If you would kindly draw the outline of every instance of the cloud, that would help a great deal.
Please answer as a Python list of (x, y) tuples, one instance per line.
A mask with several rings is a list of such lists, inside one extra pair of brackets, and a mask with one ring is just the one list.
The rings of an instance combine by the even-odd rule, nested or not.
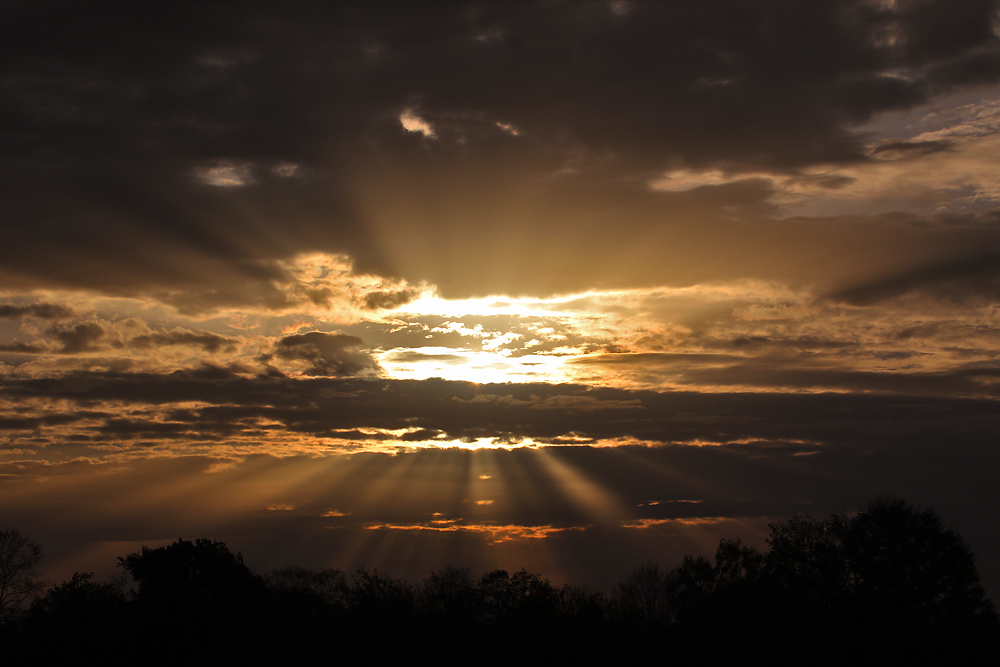
[(930, 140), (926, 141), (891, 141), (882, 143), (875, 147), (873, 154), (883, 159), (902, 159), (919, 157), (934, 153), (953, 150), (954, 143), (946, 140)]
[(394, 309), (409, 303), (419, 295), (419, 291), (412, 289), (406, 289), (397, 291), (373, 291), (365, 295), (363, 303), (365, 308), (369, 310), (373, 310)]
[(645, 530), (650, 528), (673, 523), (692, 526), (711, 525), (733, 521), (727, 517), (691, 517), (689, 518), (670, 518), (648, 519), (640, 519), (636, 521), (623, 523), (622, 527), (627, 528)]
[(535, 409), (553, 409), (572, 413), (578, 411), (608, 410), (612, 409), (617, 410), (643, 407), (641, 401), (637, 399), (627, 400), (600, 399), (590, 396), (551, 396), (542, 401), (536, 401), (530, 406)]
[(380, 375), (381, 369), (370, 353), (366, 351), (364, 342), (357, 337), (337, 334), (329, 334), (318, 332), (311, 332), (305, 334), (288, 336), (278, 341), (274, 348), (274, 355), (283, 360), (305, 362), (307, 366), (303, 372), (310, 376), (333, 376)]
[(432, 361), (457, 364), (465, 363), (469, 360), (463, 355), (448, 353), (442, 353), (434, 354), (412, 350), (404, 350), (400, 351), (395, 351), (390, 354), (391, 361), (402, 363), (408, 363), (428, 361)]
[(39, 345), (31, 344), (14, 340), (12, 343), (0, 345), (0, 351), (22, 354), (38, 354), (47, 350), (45, 348)]
[(234, 339), (223, 336), (205, 332), (199, 333), (177, 329), (169, 332), (162, 332), (138, 335), (129, 340), (129, 345), (138, 348), (149, 348), (178, 345), (185, 346), (196, 346), (202, 348), (205, 352), (214, 353), (221, 351), (233, 351), (236, 346)]
[(1000, 301), (1000, 253), (989, 250), (929, 264), (857, 285), (832, 293), (829, 298), (859, 305), (869, 305), (903, 296), (912, 292), (919, 292), (938, 298), (961, 302), (972, 300), (986, 300), (994, 303)]
[[(10, 418), (27, 409), (56, 420), (79, 415), (81, 408), (96, 409), (85, 421), (44, 431), (39, 442), (53, 444), (78, 438), (96, 443), (104, 442), (103, 428), (120, 436), (120, 452), (145, 457), (149, 442), (176, 443), (189, 450), (199, 450), (202, 441), (227, 451), (328, 451), (331, 446), (352, 452), (359, 447), (385, 451), (418, 443), (406, 434), (419, 434), (439, 446), (457, 445), (460, 440), (500, 439), (504, 443), (600, 444), (777, 441), (802, 441), (824, 446), (860, 446), (882, 442), (924, 447), (961, 440), (972, 446), (990, 446), (1000, 423), (994, 404), (999, 370), (994, 366), (972, 366), (956, 373), (907, 375), (743, 368), (687, 371), (688, 381), (712, 381), (718, 388), (715, 393), (634, 391), (545, 384), (480, 385), (436, 380), (402, 381), (279, 375), (246, 375), (218, 367), (164, 374), (78, 371), (44, 379), (5, 377), (0, 384)], [(718, 390), (727, 385), (829, 387), (858, 393), (728, 393)], [(586, 409), (536, 410), (535, 406), (559, 405), (582, 405)], [(472, 400), (482, 394), (511, 397), (504, 400)]]
[(438, 138), (432, 125), (418, 115), (412, 109), (408, 109), (399, 115), (399, 122), (406, 131), (421, 134), (425, 137), (432, 139)]
[(404, 442), (419, 442), (437, 439), (444, 433), (436, 429), (416, 429), (418, 430), (408, 432), (401, 435), (399, 439)]
[(66, 319), (72, 317), (74, 313), (70, 308), (57, 304), (39, 303), (25, 305), (9, 304), (0, 304), (0, 318), (10, 318), (12, 319), (30, 316), (42, 319)]
[[(441, 302), (446, 315), (421, 314), (429, 300), (415, 302), (416, 313), (403, 310), (336, 328), (322, 312), (309, 313), (227, 310), (224, 317), (188, 319), (154, 302), (131, 299), (95, 299), (65, 294), (59, 298), (83, 313), (83, 321), (64, 320), (56, 326), (30, 318), (9, 329), (5, 350), (10, 371), (22, 376), (51, 377), (75, 368), (166, 372), (196, 368), (205, 362), (249, 376), (259, 373), (376, 373), (379, 364), (387, 377), (430, 378), (479, 381), (541, 381), (656, 389), (745, 390), (754, 387), (785, 391), (826, 389), (860, 391), (876, 389), (918, 393), (990, 392), (990, 384), (962, 369), (993, 362), (999, 339), (990, 277), (994, 259), (984, 253), (949, 264), (943, 270), (902, 273), (904, 281), (864, 283), (865, 295), (844, 290), (818, 296), (813, 290), (757, 281), (724, 282), (688, 287), (597, 291), (548, 299)], [(265, 332), (282, 331), (289, 337), (312, 331), (315, 335), (281, 344)], [(323, 346), (323, 336), (352, 336), (363, 343), (349, 350), (349, 339)], [(366, 370), (346, 362), (338, 367), (331, 359), (346, 359), (351, 351)], [(973, 231), (983, 226), (961, 217), (955, 224)], [(325, 260), (308, 269), (320, 275), (332, 269)]]
[(370, 315), (369, 311), (397, 308), (420, 296), (423, 289), (409, 287), (406, 282), (357, 272), (349, 256), (319, 252), (307, 252), (280, 259), (243, 260), (228, 268), (227, 275), (213, 283), (180, 290), (162, 289), (152, 291), (147, 297), (172, 306), (183, 316), (204, 318), (228, 311), (248, 312), (265, 315), (293, 313), (337, 319), (347, 322)]
[(586, 527), (557, 527), (549, 525), (536, 525), (532, 526), (516, 525), (477, 524), (464, 522), (460, 520), (440, 520), (423, 523), (407, 524), (377, 524), (366, 526), (367, 530), (421, 531), (434, 532), (465, 532), (486, 535), (488, 544), (500, 544), (506, 542), (529, 539), (544, 539), (554, 534), (570, 531), (585, 531)]
[(896, 373), (861, 371), (848, 371), (832, 368), (819, 368), (805, 369), (755, 363), (745, 363), (716, 369), (708, 368), (689, 369), (684, 372), (681, 383), (699, 385), (705, 384), (765, 388), (862, 391), (909, 395), (944, 395), (1000, 397), (997, 380), (1000, 376), (1000, 364), (980, 365), (943, 372), (906, 372)]
[(214, 165), (200, 168), (195, 171), (196, 177), (202, 182), (208, 185), (218, 187), (240, 187), (254, 183), (251, 166), (247, 164), (238, 164), (227, 161), (221, 161)]
[[(842, 3), (750, 3), (728, 0), (708, 6), (667, 3), (562, 3), (480, 3), (474, 12), (450, 5), (420, 7), (394, 2), (391, 11), (353, 2), (348, 13), (312, 2), (241, 12), (210, 2), (195, 11), (179, 10), (169, 19), (147, 10), (114, 17), (82, 9), (55, 12), (47, 1), (20, 6), (5, 21), (5, 43), (13, 56), (0, 92), (13, 137), (0, 172), (6, 217), (13, 222), (0, 254), (4, 283), (21, 288), (77, 286), (119, 294), (157, 294), (191, 315), (246, 302), (265, 308), (336, 307), (338, 292), (275, 290), (266, 263), (314, 252), (350, 256), (361, 273), (437, 285), (444, 294), (551, 294), (596, 285), (691, 284), (714, 272), (808, 280), (845, 266), (827, 259), (812, 273), (774, 261), (767, 249), (776, 237), (786, 257), (807, 246), (805, 266), (826, 247), (794, 224), (754, 241), (744, 225), (778, 215), (772, 177), (810, 178), (828, 188), (854, 175), (814, 173), (888, 161), (870, 153), (866, 122), (915, 109), (947, 91), (961, 93), (997, 79), (996, 2)], [(651, 193), (645, 183), (671, 170), (725, 174), (729, 182), (675, 193)], [(389, 307), (403, 297), (360, 296), (356, 302), (369, 309)], [(909, 137), (883, 146), (933, 146), (934, 139)], [(190, 39), (171, 40), (182, 25)]]
[(52, 330), (55, 336), (63, 346), (61, 352), (65, 354), (75, 354), (80, 352), (91, 351), (97, 348), (97, 343), (105, 337), (106, 331), (100, 324), (93, 322), (86, 322), (67, 328)]

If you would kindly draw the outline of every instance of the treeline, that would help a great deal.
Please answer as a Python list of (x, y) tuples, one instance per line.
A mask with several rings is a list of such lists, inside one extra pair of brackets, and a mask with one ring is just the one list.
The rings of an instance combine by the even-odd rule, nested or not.
[(113, 661), (171, 662), (182, 659), (204, 662), (315, 660), (378, 663), (431, 655), (442, 662), (474, 661), (480, 663), (597, 661), (672, 662), (679, 664), (713, 664), (754, 657), (775, 664), (889, 663), (936, 660), (959, 663), (998, 656), (998, 615), (980, 585), (972, 554), (957, 533), (944, 528), (936, 513), (893, 499), (880, 499), (853, 515), (839, 514), (820, 520), (799, 516), (773, 526), (764, 552), (730, 539), (722, 541), (712, 559), (688, 556), (674, 570), (648, 564), (637, 567), (610, 595), (578, 586), (555, 586), (537, 573), (496, 570), (477, 576), (465, 568), (437, 570), (415, 584), (361, 568), (348, 576), (340, 570), (291, 567), (257, 576), (221, 542), (204, 539), (178, 542), (118, 558), (126, 582), (98, 583), (88, 574), (77, 574), (18, 612), (5, 614), (0, 630), (3, 653), (42, 659), (75, 659), (90, 655)]

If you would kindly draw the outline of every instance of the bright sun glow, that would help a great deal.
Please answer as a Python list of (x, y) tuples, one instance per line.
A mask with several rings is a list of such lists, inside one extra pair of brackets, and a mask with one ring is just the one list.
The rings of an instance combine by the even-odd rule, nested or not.
[[(585, 352), (573, 346), (543, 346), (543, 340), (549, 342), (566, 337), (555, 333), (550, 324), (557, 321), (572, 332), (580, 333), (594, 326), (596, 315), (582, 304), (619, 302), (632, 294), (624, 291), (589, 291), (584, 293), (546, 298), (516, 298), (500, 296), (455, 300), (445, 299), (433, 293), (426, 293), (392, 313), (401, 317), (447, 317), (445, 323), (430, 330), (430, 334), (448, 334), (460, 337), (463, 345), (410, 347), (387, 349), (376, 356), (380, 364), (393, 378), (408, 379), (436, 378), (484, 383), (529, 382), (564, 382), (572, 380), (573, 370), (567, 362)], [(518, 331), (489, 328), (476, 321), (499, 317), (510, 317), (511, 327), (519, 327)]]
[(527, 382), (556, 382), (566, 380), (565, 358), (543, 355), (525, 355), (512, 358), (503, 351), (453, 348), (424, 347), (426, 348), (392, 349), (377, 356), (379, 363), (392, 377), (400, 379), (426, 379), (435, 377), (450, 380), (484, 383)]
[(609, 301), (634, 295), (634, 291), (626, 290), (615, 290), (599, 291), (593, 290), (574, 294), (545, 298), (496, 296), (465, 299), (446, 299), (432, 293), (428, 293), (400, 308), (398, 312), (417, 315), (440, 315), (450, 317), (499, 315), (513, 315), (522, 317), (537, 316), (570, 316), (579, 314), (580, 310), (576, 304), (584, 300)]

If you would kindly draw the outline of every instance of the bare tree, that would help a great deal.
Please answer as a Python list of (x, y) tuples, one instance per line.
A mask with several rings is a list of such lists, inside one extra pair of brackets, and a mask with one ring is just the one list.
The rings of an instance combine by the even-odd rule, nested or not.
[(41, 546), (15, 529), (0, 530), (0, 615), (8, 613), (43, 588), (43, 583), (38, 577), (38, 565), (41, 560)]

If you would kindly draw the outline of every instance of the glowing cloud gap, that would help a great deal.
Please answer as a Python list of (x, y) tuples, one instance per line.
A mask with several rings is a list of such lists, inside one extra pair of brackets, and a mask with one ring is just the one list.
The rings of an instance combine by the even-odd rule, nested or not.
[(485, 523), (478, 524), (456, 523), (460, 520), (435, 520), (431, 522), (407, 524), (396, 524), (386, 523), (364, 526), (368, 530), (417, 531), (444, 532), (465, 532), (486, 535), (488, 544), (496, 544), (521, 540), (545, 539), (554, 534), (572, 531), (584, 531), (588, 528), (584, 526), (558, 527), (550, 525), (541, 525), (533, 526), (509, 524), (504, 525)]
[(687, 526), (692, 526), (713, 525), (735, 521), (736, 519), (729, 517), (716, 516), (714, 517), (696, 517), (674, 518), (646, 519), (624, 522), (620, 525), (624, 528), (645, 530), (652, 527), (676, 524)]

